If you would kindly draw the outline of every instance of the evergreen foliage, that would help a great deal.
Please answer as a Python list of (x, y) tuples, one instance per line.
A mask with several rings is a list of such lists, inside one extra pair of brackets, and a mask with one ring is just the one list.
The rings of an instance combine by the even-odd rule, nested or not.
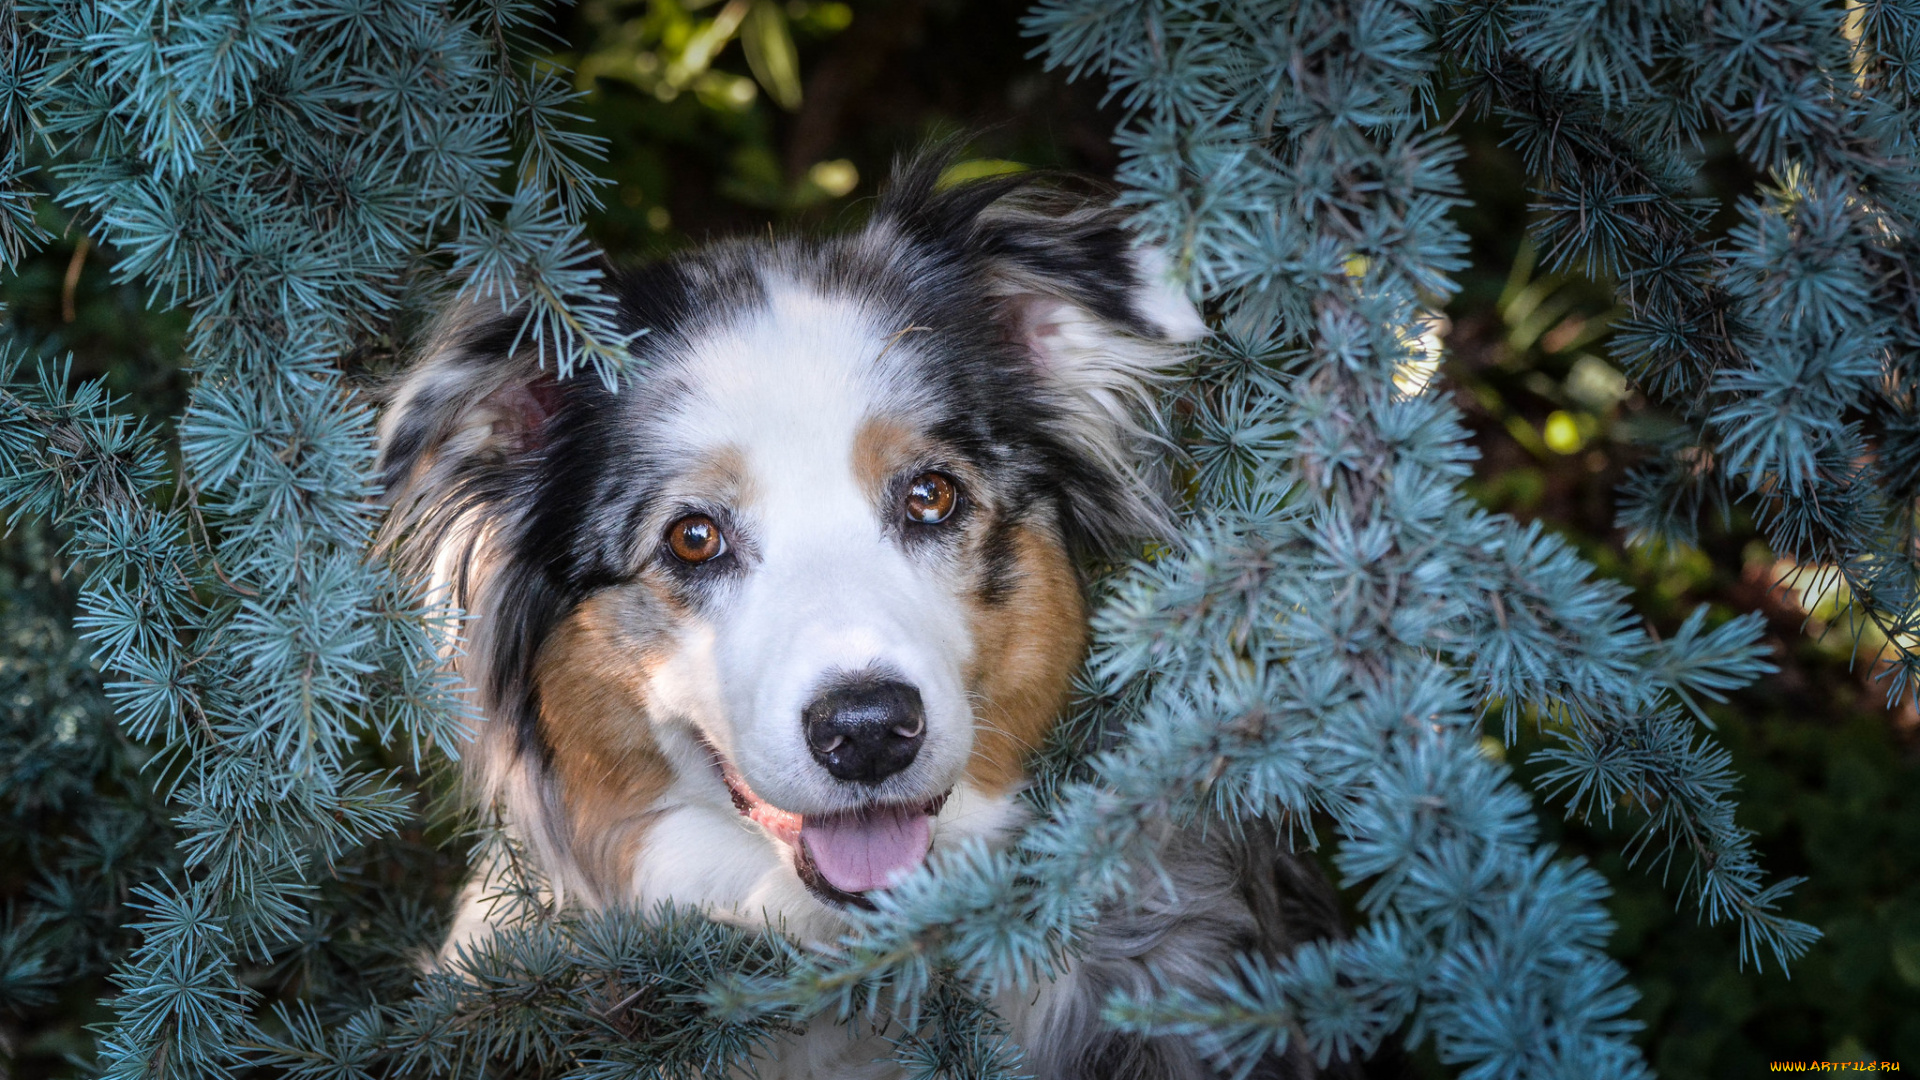
[[(1473, 455), (1452, 405), (1424, 388), (1431, 322), (1461, 264), (1455, 150), (1433, 110), (1446, 75), (1506, 123), (1539, 184), (1535, 239), (1550, 263), (1608, 273), (1631, 312), (1615, 341), (1637, 379), (1684, 423), (1633, 488), (1627, 523), (1649, 538), (1684, 541), (1701, 513), (1739, 499), (1757, 509), (1783, 554), (1837, 567), (1898, 649), (1918, 617), (1912, 531), (1920, 446), (1910, 384), (1920, 331), (1913, 266), (1920, 7), (1896, 0), (1840, 10), (1799, 0), (1599, 6), (1574, 0), (1462, 5), (1436, 0), (1041, 0), (1028, 21), (1049, 64), (1106, 81), (1126, 112), (1120, 182), (1142, 232), (1171, 251), (1218, 326), (1170, 409), (1190, 453), (1192, 516), (1178, 544), (1105, 579), (1081, 707), (1040, 755), (1035, 824), (1005, 850), (965, 849), (884, 896), (837, 947), (817, 952), (679, 911), (554, 911), (508, 839), (482, 827), (509, 928), (442, 973), (416, 974), (437, 921), (399, 886), (452, 872), (419, 830), (430, 763), (458, 751), (468, 717), (435, 661), (452, 616), (372, 560), (371, 413), (333, 361), (401, 351), (419, 312), (455, 291), (517, 309), (546, 362), (628, 379), (578, 229), (597, 145), (569, 123), (567, 83), (543, 60), (534, 0), (25, 0), (0, 10), (0, 257), (9, 266), (44, 237), (32, 211), (41, 186), (122, 253), (121, 271), (190, 316), (194, 393), (172, 434), (134, 422), (93, 385), (9, 344), (0, 369), (0, 499), (18, 528), (55, 531), (78, 575), (84, 659), (21, 577), (7, 633), (39, 636), (1, 674), (33, 707), (0, 717), (0, 737), (43, 768), (0, 793), (46, 864), (96, 868), (0, 923), (0, 1009), (35, 1008), (71, 973), (118, 963), (99, 1065), (113, 1077), (215, 1077), (258, 1065), (296, 1076), (701, 1074), (810, 1017), (886, 1022), (910, 1075), (1001, 1077), (1021, 1067), (984, 997), (1047, 977), (1162, 841), (1165, 821), (1266, 818), (1296, 845), (1327, 845), (1364, 918), (1351, 936), (1220, 973), (1216, 994), (1113, 999), (1112, 1023), (1194, 1036), (1232, 1067), (1295, 1039), (1322, 1060), (1368, 1053), (1394, 1031), (1471, 1077), (1643, 1076), (1598, 874), (1541, 842), (1530, 798), (1479, 743), (1488, 710), (1538, 729), (1541, 793), (1572, 816), (1635, 821), (1629, 853), (1673, 876), (1704, 919), (1740, 927), (1742, 959), (1784, 965), (1818, 935), (1781, 912), (1792, 881), (1767, 881), (1733, 812), (1734, 776), (1702, 709), (1766, 669), (1755, 617), (1708, 625), (1704, 609), (1660, 641), (1560, 538), (1479, 510), (1460, 490)], [(1774, 183), (1725, 245), (1710, 241), (1687, 150), (1723, 129)], [(1920, 667), (1903, 651), (1892, 691), (1903, 694)]]
[[(1920, 333), (1920, 295), (1912, 276), (1920, 178), (1915, 174), (1920, 8), (1901, 2), (1868, 3), (1840, 14), (1814, 3), (1766, 1), (1607, 13), (1578, 5), (1457, 5), (1443, 26), (1445, 40), (1466, 70), (1470, 99), (1503, 118), (1537, 182), (1538, 237), (1551, 265), (1585, 264), (1616, 275), (1627, 314), (1614, 338), (1614, 352), (1642, 386), (1685, 421), (1658, 456), (1631, 478), (1621, 524), (1652, 540), (1690, 542), (1701, 513), (1743, 500), (1763, 518), (1771, 546), (1785, 558), (1838, 569), (1858, 610), (1889, 645), (1887, 694), (1895, 703), (1916, 690), (1914, 518), (1908, 511), (1919, 478), (1912, 380)], [(1741, 223), (1723, 245), (1699, 242), (1714, 206), (1696, 197), (1697, 158), (1687, 153), (1724, 131), (1769, 180), (1761, 198), (1742, 201)]]
[[(56, 3), (10, 5), (0, 14), (1, 138), (11, 207), (24, 205), (26, 154), (38, 154), (66, 206), (86, 214), (158, 300), (191, 310), (188, 347), (199, 378), (179, 427), (180, 475), (151, 435), (112, 413), (97, 386), (68, 387), (45, 365), (35, 379), (9, 354), (0, 422), (7, 508), (70, 527), (69, 552), (85, 570), (80, 623), (127, 734), (158, 749), (147, 769), (170, 801), (184, 870), (138, 890), (141, 942), (121, 962), (116, 1025), (100, 1042), (107, 1075), (208, 1077), (232, 1070), (259, 1036), (238, 964), (282, 961), (308, 931), (330, 866), (409, 817), (409, 795), (365, 746), (394, 746), (416, 760), (432, 745), (457, 752), (463, 719), (458, 699), (437, 668), (429, 602), (364, 556), (377, 515), (369, 485), (373, 416), (341, 382), (331, 358), (381, 344), (408, 293), (435, 279), (525, 310), (527, 333), (557, 363), (596, 362), (612, 377), (622, 350), (603, 325), (575, 219), (595, 187), (578, 156), (593, 145), (561, 125), (569, 92), (553, 71), (530, 65), (532, 5)], [(7, 257), (38, 239), (28, 213), (8, 211)]]

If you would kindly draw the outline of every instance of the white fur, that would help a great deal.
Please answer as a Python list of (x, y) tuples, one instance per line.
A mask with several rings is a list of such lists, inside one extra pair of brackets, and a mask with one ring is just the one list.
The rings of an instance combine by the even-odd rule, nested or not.
[(911, 411), (911, 400), (888, 384), (888, 368), (874, 363), (891, 344), (851, 302), (833, 299), (775, 280), (767, 310), (702, 343), (681, 369), (696, 390), (660, 426), (661, 435), (696, 456), (728, 447), (745, 457), (752, 495), (737, 509), (743, 532), (753, 537), (752, 567), (711, 618), (683, 636), (656, 670), (654, 703), (661, 717), (694, 725), (736, 765), (757, 795), (788, 811), (810, 814), (848, 809), (851, 795), (813, 760), (804, 742), (801, 712), (836, 677), (876, 668), (895, 672), (920, 691), (928, 715), (925, 743), (911, 766), (879, 787), (879, 798), (905, 803), (935, 798), (957, 783), (972, 751), (973, 719), (962, 675), (973, 647), (953, 574), (931, 574), (889, 537), (871, 498), (854, 473), (855, 436), (866, 419)]
[(1136, 272), (1144, 286), (1135, 300), (1141, 314), (1170, 341), (1184, 343), (1196, 341), (1208, 334), (1210, 330), (1189, 298), (1184, 284), (1173, 273), (1163, 248), (1151, 245), (1139, 245), (1132, 252)]

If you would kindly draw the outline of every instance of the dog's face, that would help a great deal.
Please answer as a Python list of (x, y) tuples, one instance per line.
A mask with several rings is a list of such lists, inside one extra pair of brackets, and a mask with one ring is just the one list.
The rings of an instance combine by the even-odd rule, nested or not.
[[(1010, 445), (968, 415), (986, 403), (955, 400), (950, 374), (960, 362), (919, 331), (902, 332), (857, 304), (774, 274), (760, 301), (690, 339), (662, 384), (608, 403), (632, 437), (619, 452), (648, 479), (615, 486), (594, 502), (633, 542), (621, 578), (590, 597), (567, 621), (602, 637), (555, 653), (541, 684), (577, 678), (576, 664), (625, 669), (662, 745), (697, 768), (703, 755), (719, 762), (732, 793), (776, 833), (788, 829), (801, 872), (820, 891), (854, 895), (885, 884), (888, 873), (917, 864), (928, 848), (932, 816), (964, 777), (982, 791), (1004, 790), (1057, 710), (1082, 646), (1080, 598), (1058, 509), (1037, 491), (1032, 448)], [(580, 716), (543, 714), (554, 743), (581, 737)]]
[(926, 177), (908, 177), (863, 232), (836, 242), (721, 246), (616, 282), (629, 319), (650, 331), (635, 344), (640, 374), (613, 391), (584, 376), (559, 384), (501, 349), (511, 329), (475, 319), (451, 323), (398, 390), (383, 433), (383, 455), (404, 543), (477, 618), (463, 673), (481, 689), (490, 724), (477, 746), (478, 776), (564, 879), (604, 900), (678, 894), (672, 876), (700, 880), (696, 899), (753, 891), (771, 850), (782, 873), (830, 904), (852, 902), (918, 865), (945, 834), (965, 835), (1020, 784), (1022, 760), (1058, 715), (1083, 648), (1084, 614), (1075, 555), (1153, 529), (1158, 507), (1143, 474), (1139, 409), (1148, 384), (1176, 355), (1167, 344), (1199, 333), (1198, 318), (1105, 211), (970, 189), (935, 196)]

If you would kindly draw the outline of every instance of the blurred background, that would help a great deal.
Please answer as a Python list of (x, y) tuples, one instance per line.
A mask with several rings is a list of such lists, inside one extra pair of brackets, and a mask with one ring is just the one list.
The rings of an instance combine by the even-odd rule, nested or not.
[[(1741, 969), (1733, 928), (1701, 926), (1661, 867), (1629, 867), (1622, 853), (1634, 823), (1544, 822), (1568, 853), (1584, 853), (1614, 882), (1615, 952), (1633, 974), (1648, 1059), (1665, 1078), (1751, 1077), (1772, 1060), (1920, 1061), (1920, 719), (1910, 706), (1888, 709), (1874, 663), (1879, 643), (1816, 571), (1778, 562), (1739, 508), (1711, 517), (1698, 550), (1629, 549), (1612, 516), (1622, 475), (1667, 426), (1609, 361), (1610, 283), (1541, 272), (1525, 239), (1526, 179), (1495, 122), (1456, 117), (1472, 265), (1447, 309), (1442, 387), (1465, 413), (1481, 455), (1470, 490), (1485, 506), (1560, 532), (1600, 570), (1631, 588), (1634, 606), (1657, 633), (1670, 632), (1697, 605), (1767, 615), (1778, 672), (1708, 710), (1743, 782), (1740, 816), (1774, 877), (1806, 876), (1785, 912), (1823, 928), (1827, 937), (1792, 971)], [(858, 221), (896, 154), (932, 137), (966, 133), (965, 175), (1044, 167), (1110, 174), (1117, 112), (1103, 106), (1100, 87), (1040, 71), (1018, 29), (1023, 5), (1013, 0), (586, 0), (560, 15), (552, 52), (577, 73), (582, 125), (606, 140), (604, 204), (589, 229), (616, 261), (639, 261), (730, 232), (833, 229)], [(0, 1054), (0, 1077), (82, 1073), (135, 886), (177, 860), (143, 750), (120, 737), (71, 626), (73, 600), (50, 531), (20, 522), (0, 545)], [(59, 238), (0, 287), (10, 332), (45, 357), (71, 354), (70, 379), (105, 376), (128, 410), (163, 428), (183, 403), (182, 314), (151, 309), (79, 222), (46, 207), (44, 224)], [(398, 927), (429, 941), (438, 916), (434, 896), (381, 896), (374, 879), (342, 884), (368, 894), (364, 920), (314, 929), (330, 956)], [(1702, 176), (1726, 229), (1757, 181), (1728, 146), (1708, 146)], [(414, 831), (380, 854), (451, 885), (459, 853), (430, 831)], [(253, 977), (264, 989), (319, 978), (298, 950)], [(1485, 744), (1528, 776), (1525, 726), (1519, 745)], [(409, 969), (389, 948), (378, 958), (402, 987)], [(356, 375), (377, 374), (384, 356), (350, 357)]]

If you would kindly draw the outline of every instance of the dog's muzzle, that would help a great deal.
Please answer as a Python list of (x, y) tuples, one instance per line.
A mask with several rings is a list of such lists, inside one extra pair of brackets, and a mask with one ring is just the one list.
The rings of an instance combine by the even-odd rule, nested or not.
[(919, 804), (873, 803), (852, 810), (826, 814), (800, 815), (778, 808), (755, 795), (739, 771), (709, 742), (706, 746), (737, 810), (793, 850), (795, 872), (811, 892), (828, 903), (845, 906), (872, 907), (864, 894), (887, 887), (893, 879), (922, 865), (930, 849), (932, 823), (951, 791)]

